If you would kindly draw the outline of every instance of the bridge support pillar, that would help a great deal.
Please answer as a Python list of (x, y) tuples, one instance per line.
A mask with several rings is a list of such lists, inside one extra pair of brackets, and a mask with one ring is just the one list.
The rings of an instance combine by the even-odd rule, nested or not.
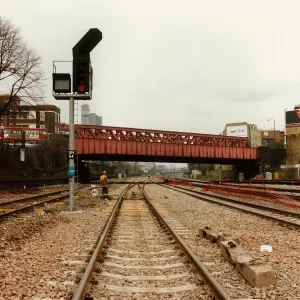
[(88, 183), (89, 181), (89, 165), (88, 161), (83, 161), (79, 155), (78, 162), (78, 178), (80, 183)]
[(249, 162), (245, 161), (247, 162), (241, 162), (236, 165), (236, 180), (239, 180), (239, 173), (243, 173), (244, 175), (244, 179), (250, 179), (252, 178), (259, 173), (259, 167), (258, 163), (253, 162)]

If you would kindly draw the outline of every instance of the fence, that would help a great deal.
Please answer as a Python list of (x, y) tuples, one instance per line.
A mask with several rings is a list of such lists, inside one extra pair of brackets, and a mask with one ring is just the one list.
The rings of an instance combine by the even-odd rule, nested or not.
[(246, 185), (247, 184), (239, 184), (238, 186), (231, 184), (217, 184), (209, 182), (202, 190), (206, 191), (225, 195), (236, 196), (243, 199), (252, 200), (260, 200), (269, 202), (277, 204), (282, 204), (286, 205), (300, 208), (300, 202), (296, 200), (291, 196), (293, 194), (288, 191), (286, 192), (281, 192), (270, 188), (265, 186), (254, 186), (250, 184)]
[(192, 188), (194, 188), (194, 187), (188, 180), (180, 179), (173, 179), (173, 178), (169, 180), (168, 183), (168, 184), (177, 185), (181, 185), (188, 186)]

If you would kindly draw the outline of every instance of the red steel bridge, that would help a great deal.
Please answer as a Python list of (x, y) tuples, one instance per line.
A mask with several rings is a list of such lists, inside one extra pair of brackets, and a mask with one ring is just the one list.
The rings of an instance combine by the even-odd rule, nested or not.
[(202, 163), (208, 163), (231, 164), (239, 165), (258, 162), (258, 153), (257, 148), (251, 148), (249, 143), (248, 138), (232, 137), (225, 136), (167, 131), (144, 129), (81, 125), (75, 125), (75, 147), (77, 155), (84, 160), (107, 160), (169, 162)]

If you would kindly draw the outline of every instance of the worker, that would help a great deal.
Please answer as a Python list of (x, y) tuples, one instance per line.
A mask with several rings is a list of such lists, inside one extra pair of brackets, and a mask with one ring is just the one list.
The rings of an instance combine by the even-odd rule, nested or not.
[(108, 181), (105, 169), (100, 177), (100, 183), (102, 190), (102, 196), (101, 196), (104, 200), (106, 196), (107, 198), (108, 196)]

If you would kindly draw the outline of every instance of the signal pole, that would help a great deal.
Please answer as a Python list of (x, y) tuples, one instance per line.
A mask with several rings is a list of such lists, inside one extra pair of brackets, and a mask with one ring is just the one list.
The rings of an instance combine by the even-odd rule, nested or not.
[[(74, 98), (70, 96), (69, 103), (69, 153), (73, 153), (70, 151), (74, 151), (75, 154), (74, 139)], [(69, 203), (70, 211), (73, 211), (75, 207), (74, 198), (74, 187), (75, 177), (70, 175), (69, 180)], [(74, 160), (74, 156), (69, 156), (69, 170), (75, 165)]]
[(54, 64), (53, 83), (53, 95), (56, 100), (69, 100), (69, 165), (68, 171), (69, 181), (69, 202), (70, 212), (75, 209), (74, 193), (75, 171), (75, 157), (74, 134), (74, 99), (79, 100), (92, 100), (92, 69), (90, 61), (90, 53), (94, 48), (102, 39), (102, 32), (96, 28), (91, 28), (79, 41), (73, 48), (73, 85), (71, 88), (71, 78), (70, 74), (64, 73), (56, 73), (56, 67)]

